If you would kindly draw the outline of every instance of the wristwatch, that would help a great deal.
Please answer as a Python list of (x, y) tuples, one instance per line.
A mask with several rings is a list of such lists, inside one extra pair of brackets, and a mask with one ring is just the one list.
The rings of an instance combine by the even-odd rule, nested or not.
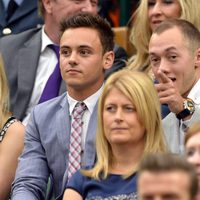
[(195, 105), (193, 100), (189, 98), (186, 98), (183, 103), (183, 105), (184, 109), (175, 116), (180, 120), (183, 119), (188, 116), (193, 114), (195, 110)]

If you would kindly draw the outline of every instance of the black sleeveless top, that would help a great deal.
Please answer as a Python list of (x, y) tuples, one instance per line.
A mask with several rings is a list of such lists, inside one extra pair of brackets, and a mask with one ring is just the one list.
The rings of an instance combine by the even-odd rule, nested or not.
[(0, 129), (0, 141), (1, 143), (3, 139), (7, 131), (7, 130), (10, 126), (12, 124), (17, 121), (18, 121), (15, 117), (11, 116), (11, 118), (10, 116), (4, 125), (2, 129), (1, 131)]

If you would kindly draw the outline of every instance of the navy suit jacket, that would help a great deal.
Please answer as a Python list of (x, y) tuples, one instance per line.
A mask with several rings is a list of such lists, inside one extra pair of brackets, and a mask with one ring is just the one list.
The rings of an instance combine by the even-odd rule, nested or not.
[[(36, 76), (37, 69), (40, 56), (41, 44), (41, 34), (42, 32), (40, 27), (35, 29), (31, 29), (22, 33), (14, 35), (7, 36), (0, 39), (0, 53), (2, 53), (3, 58), (7, 77), (10, 90), (10, 109), (14, 116), (16, 116), (19, 120), (23, 120), (25, 116), (26, 110), (28, 106), (32, 93)], [(113, 65), (106, 75), (107, 76), (112, 73), (124, 67), (126, 58), (126, 52), (119, 46), (115, 45), (114, 51), (115, 53), (115, 61)], [(66, 91), (66, 85), (63, 80), (60, 88), (59, 95)]]
[[(69, 154), (70, 123), (69, 108), (65, 92), (63, 95), (38, 105), (34, 109), (31, 115), (31, 117), (26, 129), (25, 142), (25, 146), (22, 154), (19, 159), (19, 162), (14, 183), (13, 182), (12, 199), (28, 200), (37, 199), (44, 199), (49, 175), (51, 174), (52, 176), (55, 197), (57, 197), (63, 193), (67, 179), (68, 154)], [(85, 144), (85, 148), (83, 156), (83, 166), (93, 165), (95, 160), (95, 149), (94, 142), (96, 133), (97, 119), (97, 106), (96, 104), (89, 123)]]
[(6, 12), (2, 1), (0, 1), (0, 37), (4, 36), (3, 30), (6, 28), (8, 28), (11, 30), (11, 34), (15, 34), (27, 30), (31, 28), (37, 27), (38, 25), (43, 24), (43, 22), (42, 18), (38, 16), (37, 0), (24, 0), (22, 3), (13, 14), (11, 18), (7, 21), (6, 20), (7, 13)]

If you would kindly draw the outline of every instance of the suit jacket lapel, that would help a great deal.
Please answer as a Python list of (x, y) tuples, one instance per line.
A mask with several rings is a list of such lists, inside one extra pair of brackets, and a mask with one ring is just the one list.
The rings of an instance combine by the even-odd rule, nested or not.
[(67, 100), (66, 95), (65, 96), (60, 104), (60, 108), (56, 114), (56, 127), (57, 137), (61, 147), (63, 150), (64, 154), (68, 155), (68, 151), (70, 135), (70, 121), (69, 108)]
[[(66, 96), (61, 103), (59, 111), (56, 114), (56, 126), (58, 142), (60, 143), (61, 148), (66, 156), (66, 161), (68, 160), (68, 156), (69, 152), (68, 151), (69, 147), (70, 135), (71, 125), (69, 111), (69, 107), (68, 102)], [(65, 173), (63, 177), (62, 190), (63, 191), (65, 187), (65, 184), (67, 180), (67, 170), (65, 170)]]
[(6, 19), (5, 21), (6, 15), (6, 14), (3, 3), (4, 2), (0, 1), (0, 17), (1, 21), (0, 19), (0, 24), (3, 28), (6, 24)]
[[(20, 117), (27, 107), (29, 101), (31, 96), (36, 74), (40, 54), (41, 42), (41, 31), (38, 31), (31, 40), (24, 44), (24, 46), (17, 52), (16, 53), (16, 63), (18, 67), (18, 94), (16, 102), (16, 110), (15, 112), (19, 113)], [(18, 111), (17, 108), (21, 108)]]
[(97, 126), (97, 113), (98, 101), (95, 106), (94, 110), (91, 116), (89, 123), (86, 137), (85, 148), (83, 158), (83, 166), (92, 166), (94, 164), (95, 160), (96, 153), (95, 146), (95, 142)]

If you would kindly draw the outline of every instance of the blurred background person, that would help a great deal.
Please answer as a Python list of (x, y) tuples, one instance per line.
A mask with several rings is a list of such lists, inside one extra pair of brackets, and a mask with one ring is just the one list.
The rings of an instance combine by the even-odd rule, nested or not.
[(101, 16), (107, 19), (110, 24), (112, 27), (116, 27), (119, 26), (120, 17), (119, 14), (120, 9), (119, 7), (119, 3), (115, 0), (99, 0), (98, 6), (99, 8), (98, 12), (100, 16)]
[(174, 200), (196, 200), (198, 199), (197, 195), (198, 191), (198, 182), (195, 170), (193, 166), (185, 160), (185, 158), (177, 155), (171, 154), (150, 154), (145, 157), (141, 162), (139, 167), (138, 180), (138, 194), (139, 200), (167, 200), (165, 199)]
[(11, 184), (14, 179), (16, 167), (17, 167), (17, 160), (22, 151), (24, 138), (24, 127), (9, 111), (9, 94), (6, 77), (4, 70), (2, 59), (0, 56), (0, 186), (1, 184), (0, 191), (0, 199), (2, 200), (6, 200), (9, 196), (9, 195), (11, 188)]
[(167, 150), (164, 142), (159, 103), (156, 91), (150, 78), (142, 72), (131, 72), (128, 70), (123, 70), (112, 74), (106, 82), (104, 89), (99, 101), (98, 108), (98, 123), (96, 141), (97, 163), (91, 169), (78, 171), (69, 181), (66, 185), (67, 188), (64, 194), (64, 200), (72, 199), (75, 200), (87, 199), (89, 197), (92, 199), (99, 199), (103, 198), (114, 199), (136, 199), (137, 193), (136, 189), (137, 173), (138, 164), (143, 156), (149, 153), (166, 152)]
[(14, 34), (22, 32), (31, 28), (37, 27), (42, 25), (44, 23), (40, 15), (39, 17), (38, 11), (37, 0), (0, 0), (0, 37), (5, 36), (10, 34)]
[(186, 157), (188, 161), (189, 162), (193, 164), (196, 168), (198, 180), (199, 185), (198, 194), (200, 200), (200, 120), (199, 122), (194, 124), (186, 131), (185, 142), (185, 151)]
[(129, 61), (129, 69), (138, 69), (145, 72), (150, 74), (152, 77), (151, 69), (149, 61), (148, 52), (148, 46), (151, 35), (153, 30), (163, 21), (167, 19), (174, 18), (179, 18), (184, 19), (192, 23), (200, 30), (200, 11), (199, 13), (200, 5), (200, 1), (194, 0), (173, 0), (169, 1), (157, 0), (141, 0), (137, 9), (134, 15), (133, 27), (132, 27), (130, 35), (130, 41), (136, 49), (136, 54), (131, 57)]

